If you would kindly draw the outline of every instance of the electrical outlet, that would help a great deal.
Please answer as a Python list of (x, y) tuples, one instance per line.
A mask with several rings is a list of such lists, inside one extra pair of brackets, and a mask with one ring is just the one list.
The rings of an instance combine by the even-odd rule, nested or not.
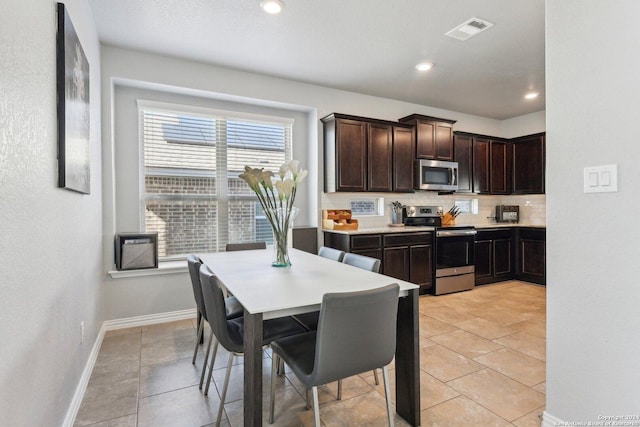
[(83, 320), (80, 324), (81, 340), (81, 344), (82, 344), (84, 340), (85, 330), (85, 323)]

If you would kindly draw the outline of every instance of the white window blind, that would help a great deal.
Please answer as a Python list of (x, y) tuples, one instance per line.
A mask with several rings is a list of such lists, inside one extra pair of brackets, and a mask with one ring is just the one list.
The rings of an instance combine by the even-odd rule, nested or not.
[(196, 252), (214, 252), (223, 250), (227, 242), (272, 241), (271, 231), (254, 194), (239, 176), (244, 170), (244, 166), (263, 167), (276, 173), (282, 163), (291, 159), (292, 131), (293, 121), (285, 118), (271, 118), (248, 116), (242, 113), (214, 111), (199, 111), (189, 108), (161, 108), (146, 102), (139, 102), (140, 124), (144, 163), (144, 191), (145, 231), (158, 233), (159, 257), (164, 258), (180, 256)]

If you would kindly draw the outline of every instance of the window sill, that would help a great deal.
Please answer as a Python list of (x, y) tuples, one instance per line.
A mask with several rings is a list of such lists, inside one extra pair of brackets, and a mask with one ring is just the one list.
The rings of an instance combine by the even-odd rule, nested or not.
[(175, 274), (179, 274), (188, 272), (187, 262), (183, 260), (181, 261), (160, 261), (158, 268), (130, 270), (112, 270), (107, 273), (114, 279), (136, 277), (162, 275)]

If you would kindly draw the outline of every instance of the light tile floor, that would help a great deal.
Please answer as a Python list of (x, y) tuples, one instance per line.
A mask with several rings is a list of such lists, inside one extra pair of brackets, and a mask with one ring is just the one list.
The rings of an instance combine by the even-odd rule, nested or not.
[[(421, 421), (423, 426), (516, 426), (521, 427), (540, 426), (545, 403), (545, 325), (546, 288), (521, 282), (511, 281), (476, 288), (470, 291), (440, 296), (424, 296), (420, 298)], [(228, 354), (222, 348), (218, 353), (209, 396), (205, 397), (197, 387), (203, 359), (201, 350), (195, 366), (191, 364), (195, 335), (195, 319), (107, 332), (75, 422), (77, 426), (111, 427), (214, 426)], [(375, 384), (371, 372), (343, 381), (343, 401), (336, 401), (336, 383), (322, 387), (319, 391), (322, 423), (328, 426), (387, 426), (383, 386)], [(289, 373), (278, 379), (276, 399), (276, 426), (313, 425), (312, 411), (305, 411), (304, 390), (293, 374)], [(222, 426), (242, 426), (242, 358), (235, 359)], [(269, 351), (264, 352), (264, 417), (266, 421), (271, 360)], [(393, 363), (390, 367), (391, 388), (394, 393)], [(396, 415), (396, 424), (402, 426), (407, 424)]]

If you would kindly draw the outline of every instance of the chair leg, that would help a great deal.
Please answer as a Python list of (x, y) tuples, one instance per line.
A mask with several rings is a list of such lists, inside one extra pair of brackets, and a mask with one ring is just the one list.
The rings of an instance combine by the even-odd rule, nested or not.
[(385, 391), (385, 396), (387, 407), (388, 419), (390, 427), (394, 427), (394, 416), (392, 410), (391, 396), (389, 382), (387, 365), (382, 368), (383, 372), (383, 379)]
[(319, 409), (319, 403), (317, 387), (315, 386), (313, 387), (312, 387), (314, 415), (314, 423), (315, 427), (319, 427), (321, 426), (320, 422)]
[[(200, 320), (197, 333), (197, 338), (196, 342), (193, 356), (192, 360), (192, 364), (195, 364), (197, 354), (203, 333), (204, 321)], [(205, 359), (205, 363), (206, 365), (206, 361)]]
[[(213, 331), (211, 331), (209, 338), (202, 369), (200, 381), (199, 386), (200, 391), (203, 385), (210, 351), (212, 341), (215, 339)], [(210, 370), (212, 370), (214, 360), (216, 356), (218, 345), (217, 339), (214, 348), (214, 352), (212, 356), (212, 361), (210, 364)]]
[(310, 392), (311, 390), (307, 388), (306, 391), (306, 407), (305, 405), (306, 410), (307, 410), (311, 409), (311, 405)]
[(272, 353), (272, 370), (271, 374), (270, 395), (270, 404), (269, 421), (270, 425), (274, 423), (274, 417), (275, 395), (275, 384), (278, 370), (280, 365), (279, 360), (281, 358), (274, 353)]
[(341, 379), (339, 380), (338, 381), (337, 399), (338, 400), (342, 400), (342, 379)]
[(216, 339), (214, 346), (214, 351), (211, 359), (209, 365), (209, 372), (207, 377), (205, 390), (204, 395), (208, 395), (208, 390), (211, 382), (213, 369), (217, 352), (218, 347), (219, 343)]
[(233, 363), (234, 353), (230, 351), (226, 372), (223, 388), (220, 398), (220, 402), (217, 419), (216, 426), (219, 427), (220, 425), (222, 414), (224, 410), (224, 405), (226, 397), (231, 369)]
[(377, 369), (374, 369), (373, 371), (375, 383), (377, 385), (381, 384), (379, 382), (378, 374), (377, 373)]

